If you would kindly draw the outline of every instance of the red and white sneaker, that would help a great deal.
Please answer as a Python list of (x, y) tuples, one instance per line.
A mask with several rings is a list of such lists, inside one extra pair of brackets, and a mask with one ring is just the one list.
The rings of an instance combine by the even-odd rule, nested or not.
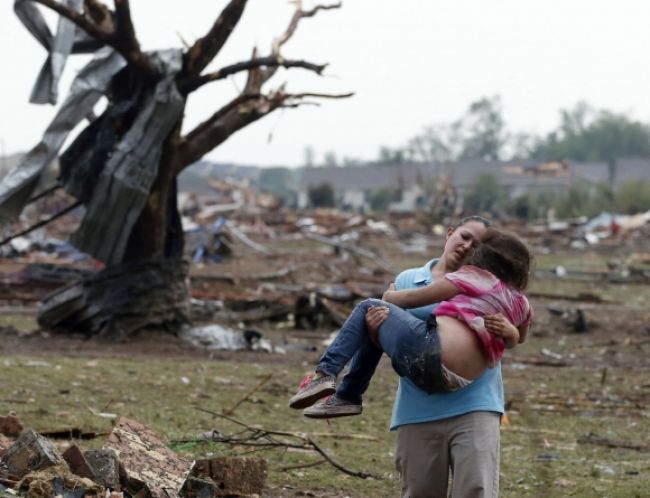
[(310, 406), (320, 399), (335, 393), (336, 389), (335, 384), (335, 380), (332, 376), (317, 374), (310, 374), (303, 379), (296, 394), (289, 400), (289, 407), (296, 409), (302, 409)]

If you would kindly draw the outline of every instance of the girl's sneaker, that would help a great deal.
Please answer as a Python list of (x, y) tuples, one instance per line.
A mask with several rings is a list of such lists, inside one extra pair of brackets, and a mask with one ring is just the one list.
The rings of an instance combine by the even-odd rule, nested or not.
[(352, 403), (344, 400), (338, 397), (334, 394), (325, 399), (324, 401), (303, 410), (303, 415), (310, 418), (320, 418), (318, 419), (341, 417), (358, 415), (362, 413), (362, 405), (359, 403)]
[(289, 407), (296, 409), (301, 409), (309, 407), (322, 398), (330, 395), (336, 392), (335, 380), (332, 376), (315, 374), (310, 374), (303, 379), (296, 394), (289, 400)]

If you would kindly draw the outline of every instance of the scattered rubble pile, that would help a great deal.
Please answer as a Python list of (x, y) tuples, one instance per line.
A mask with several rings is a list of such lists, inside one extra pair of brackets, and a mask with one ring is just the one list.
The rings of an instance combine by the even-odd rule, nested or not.
[(50, 440), (30, 429), (23, 430), (19, 420), (15, 415), (0, 418), (0, 497), (6, 498), (18, 495), (39, 498), (61, 497), (66, 498), (123, 498), (127, 497), (148, 498), (202, 498), (259, 496), (263, 489), (267, 472), (266, 459), (254, 457), (241, 458), (223, 457), (192, 462), (176, 454), (166, 446), (156, 433), (142, 424), (124, 417), (120, 418), (100, 450), (83, 450), (75, 445), (69, 446), (62, 454)]
[[(219, 210), (199, 196), (192, 197), (183, 210), (187, 241), (186, 254), (190, 258), (191, 296), (190, 318), (195, 328), (185, 327), (183, 334), (190, 342), (214, 349), (274, 349), (260, 340), (261, 327), (307, 329), (339, 327), (359, 299), (379, 296), (399, 270), (392, 262), (404, 260), (404, 255), (411, 254), (418, 263), (440, 252), (444, 243), (445, 226), (424, 227), (415, 215), (391, 215), (381, 219), (329, 209), (298, 211), (260, 204), (249, 190), (234, 196), (225, 183), (217, 189), (229, 199), (237, 199), (237, 209)], [(542, 279), (618, 283), (650, 283), (650, 271), (643, 269), (650, 261), (646, 242), (650, 236), (650, 214), (643, 213), (625, 224), (622, 218), (602, 215), (592, 220), (578, 219), (562, 222), (501, 224), (523, 236), (536, 253), (567, 250), (615, 251), (622, 246), (632, 255), (597, 271), (568, 270), (562, 267), (538, 269), (537, 276)], [(0, 301), (10, 306), (35, 305), (46, 297), (51, 309), (40, 306), (41, 327), (50, 330), (67, 329), (57, 321), (59, 314), (57, 293), (64, 297), (77, 280), (102, 268), (90, 259), (80, 261), (78, 255), (61, 252), (44, 254), (27, 250), (0, 261), (8, 265), (25, 265), (22, 270), (4, 273), (0, 283)], [(597, 295), (562, 296), (539, 293), (533, 297), (594, 302), (601, 302)], [(58, 221), (46, 227), (58, 237), (65, 235)], [(584, 317), (577, 316), (571, 326), (577, 331), (584, 330)], [(163, 302), (161, 316), (166, 308)]]

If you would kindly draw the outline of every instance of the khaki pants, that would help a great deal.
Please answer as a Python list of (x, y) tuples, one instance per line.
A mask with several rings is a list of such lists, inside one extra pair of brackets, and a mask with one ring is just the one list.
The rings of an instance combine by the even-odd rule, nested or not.
[(397, 431), (396, 458), (396, 467), (400, 474), (401, 498), (448, 498), (449, 469), (452, 473), (451, 498), (494, 498), (498, 497), (499, 475), (500, 414), (493, 412), (472, 412), (459, 416), (437, 421), (400, 426)]

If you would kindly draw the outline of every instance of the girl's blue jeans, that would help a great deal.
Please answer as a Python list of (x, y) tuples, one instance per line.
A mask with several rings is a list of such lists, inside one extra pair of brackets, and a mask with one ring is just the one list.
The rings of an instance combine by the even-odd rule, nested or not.
[(443, 380), (439, 338), (435, 327), (394, 305), (378, 299), (367, 299), (357, 305), (342, 327), (338, 335), (318, 362), (317, 370), (335, 377), (342, 371), (348, 361), (352, 360), (349, 372), (345, 375), (337, 389), (337, 396), (347, 401), (359, 403), (368, 386), (383, 352), (371, 342), (366, 325), (365, 316), (371, 306), (388, 306), (390, 313), (379, 329), (379, 342), (384, 352), (390, 357), (393, 368), (401, 376), (407, 377), (417, 386), (429, 393), (444, 391), (445, 385)]

